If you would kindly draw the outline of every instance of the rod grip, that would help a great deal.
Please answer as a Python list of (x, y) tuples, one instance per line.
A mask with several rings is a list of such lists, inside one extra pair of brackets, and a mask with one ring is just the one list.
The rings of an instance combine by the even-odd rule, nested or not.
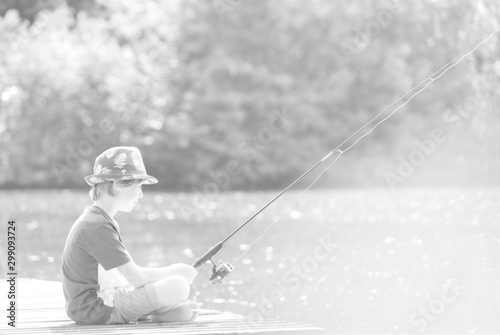
[(196, 268), (200, 266), (209, 260), (222, 248), (223, 244), (223, 242), (220, 242), (214, 246), (210, 249), (193, 264), (193, 267)]

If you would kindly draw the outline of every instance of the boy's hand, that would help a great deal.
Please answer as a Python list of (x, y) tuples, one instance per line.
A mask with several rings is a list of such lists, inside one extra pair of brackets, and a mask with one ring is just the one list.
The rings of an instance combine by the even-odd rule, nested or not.
[(191, 285), (196, 276), (198, 275), (198, 271), (192, 266), (187, 264), (179, 263), (177, 263), (170, 266), (173, 275), (179, 275), (183, 276)]

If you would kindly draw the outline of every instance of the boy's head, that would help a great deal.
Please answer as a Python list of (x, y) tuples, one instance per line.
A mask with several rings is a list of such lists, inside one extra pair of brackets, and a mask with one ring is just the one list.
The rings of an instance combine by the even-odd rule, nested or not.
[(102, 200), (107, 202), (112, 198), (111, 200), (119, 211), (130, 212), (138, 201), (139, 199), (143, 197), (142, 189), (143, 179), (129, 179), (131, 180), (111, 181), (107, 181), (94, 185), (89, 192), (91, 198), (95, 201)]
[(120, 193), (121, 189), (129, 187), (133, 185), (142, 185), (144, 179), (131, 179), (129, 180), (111, 181), (107, 181), (95, 184), (91, 188), (89, 192), (91, 198), (95, 201), (101, 199), (105, 196), (116, 197)]
[(142, 198), (142, 184), (154, 184), (159, 181), (154, 177), (147, 175), (139, 149), (132, 147), (115, 147), (107, 150), (96, 158), (94, 166), (94, 174), (89, 176), (85, 177), (86, 182), (91, 186), (90, 195), (93, 200), (96, 201), (105, 197), (116, 197), (116, 200), (124, 203), (128, 209), (128, 204), (135, 204), (138, 198)]

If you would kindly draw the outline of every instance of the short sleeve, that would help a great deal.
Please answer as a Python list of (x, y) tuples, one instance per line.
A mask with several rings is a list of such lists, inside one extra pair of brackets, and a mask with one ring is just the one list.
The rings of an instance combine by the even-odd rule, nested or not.
[(108, 226), (102, 226), (96, 229), (91, 239), (88, 252), (93, 257), (98, 261), (106, 271), (117, 267), (127, 263), (132, 259), (116, 231), (112, 228)]

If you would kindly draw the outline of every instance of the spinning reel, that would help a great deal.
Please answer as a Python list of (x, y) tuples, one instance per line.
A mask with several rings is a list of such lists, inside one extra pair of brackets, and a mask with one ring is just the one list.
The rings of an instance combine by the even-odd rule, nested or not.
[(214, 263), (212, 259), (209, 260), (213, 263), (213, 265), (212, 274), (209, 279), (209, 280), (212, 284), (213, 285), (222, 283), (222, 279), (231, 273), (234, 269), (234, 267), (229, 263), (219, 260), (219, 264), (218, 266)]
[(201, 265), (209, 261), (213, 263), (212, 274), (209, 279), (209, 280), (213, 285), (222, 283), (222, 279), (231, 273), (235, 269), (230, 263), (219, 260), (219, 266), (211, 258), (223, 247), (224, 240), (213, 247), (208, 251), (194, 263), (193, 267), (197, 268)]

